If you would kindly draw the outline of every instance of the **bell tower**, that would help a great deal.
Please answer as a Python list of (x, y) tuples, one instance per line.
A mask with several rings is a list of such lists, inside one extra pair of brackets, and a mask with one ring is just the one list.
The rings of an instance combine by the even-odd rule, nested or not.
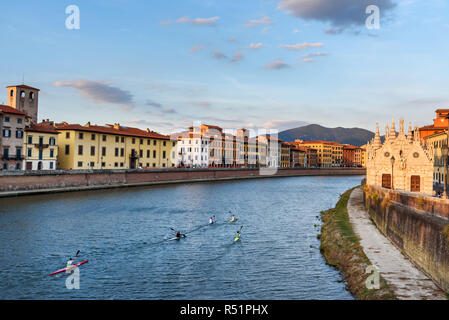
[(17, 85), (15, 86), (8, 86), (7, 89), (8, 105), (14, 108), (26, 113), (31, 118), (32, 122), (37, 123), (38, 111), (38, 95), (40, 90), (26, 85)]

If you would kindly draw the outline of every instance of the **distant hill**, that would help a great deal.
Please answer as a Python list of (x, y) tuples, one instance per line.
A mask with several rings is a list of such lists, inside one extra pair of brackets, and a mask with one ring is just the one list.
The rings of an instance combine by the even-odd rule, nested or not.
[(316, 140), (335, 141), (344, 144), (350, 144), (356, 146), (361, 146), (365, 144), (376, 135), (371, 131), (359, 128), (344, 128), (340, 127), (336, 128), (328, 128), (315, 124), (314, 124), (304, 126), (283, 131), (278, 134), (279, 139), (286, 141), (294, 141), (295, 139), (310, 140)]

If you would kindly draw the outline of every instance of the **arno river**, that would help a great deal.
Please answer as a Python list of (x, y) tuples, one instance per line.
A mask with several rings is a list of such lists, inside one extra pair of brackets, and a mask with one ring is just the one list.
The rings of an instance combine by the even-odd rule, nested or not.
[[(248, 180), (242, 181), (176, 185), (160, 187), (134, 188), (0, 199), (0, 299), (319, 299), (352, 299), (338, 272), (326, 264), (319, 250), (320, 212), (334, 206), (343, 192), (360, 183), (362, 176), (345, 177), (298, 177)], [(89, 259), (88, 263), (79, 268), (80, 289), (66, 289), (67, 274), (46, 275), (65, 266), (68, 258), (73, 256), (80, 249), (79, 261)], [(179, 229), (188, 236), (178, 241), (163, 241), (173, 237), (171, 228)], [(233, 243), (234, 234), (243, 224), (241, 241)], [(232, 211), (240, 219), (234, 223), (226, 223)], [(214, 214), (218, 224), (209, 226), (208, 221)]]

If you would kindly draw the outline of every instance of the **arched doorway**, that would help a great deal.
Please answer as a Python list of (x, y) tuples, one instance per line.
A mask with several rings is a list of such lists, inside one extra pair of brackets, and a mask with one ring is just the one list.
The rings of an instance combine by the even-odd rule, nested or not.
[(38, 168), (36, 169), (41, 170), (42, 170), (42, 163), (40, 160), (38, 163)]

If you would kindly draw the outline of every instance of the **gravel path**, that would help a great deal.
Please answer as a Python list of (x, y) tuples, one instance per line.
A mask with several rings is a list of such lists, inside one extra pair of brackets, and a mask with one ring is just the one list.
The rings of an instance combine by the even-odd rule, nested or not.
[(382, 276), (393, 290), (398, 298), (402, 300), (435, 300), (446, 299), (445, 293), (438, 288), (429, 277), (425, 275), (410, 262), (377, 228), (370, 219), (364, 207), (363, 200), (363, 193), (360, 187), (352, 192), (348, 202), (348, 212), (350, 220), (355, 232), (361, 239), (360, 243), (369, 260), (377, 267)]

